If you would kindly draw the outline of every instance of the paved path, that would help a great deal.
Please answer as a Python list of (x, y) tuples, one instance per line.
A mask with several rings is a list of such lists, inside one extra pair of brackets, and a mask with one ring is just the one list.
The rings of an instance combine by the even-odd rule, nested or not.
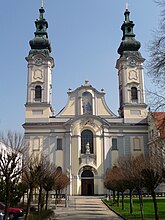
[(121, 218), (119, 217), (114, 213), (110, 210), (104, 205), (99, 197), (81, 197), (77, 196), (79, 197), (70, 197), (69, 201), (68, 206), (67, 208), (61, 207), (57, 207), (57, 209), (55, 211), (56, 216), (55, 219), (59, 220), (63, 219), (62, 220), (68, 219), (66, 220), (86, 220), (90, 219), (105, 220), (121, 220)]

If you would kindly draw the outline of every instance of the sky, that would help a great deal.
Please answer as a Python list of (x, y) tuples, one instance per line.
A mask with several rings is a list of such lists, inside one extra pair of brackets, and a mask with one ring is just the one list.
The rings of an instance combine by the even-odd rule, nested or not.
[[(48, 22), (49, 26), (47, 30), (52, 49), (51, 55), (55, 60), (56, 67), (53, 70), (53, 106), (56, 114), (67, 104), (67, 92), (69, 88), (75, 89), (83, 84), (85, 80), (89, 80), (89, 83), (99, 91), (103, 88), (106, 94), (105, 99), (110, 109), (117, 115), (119, 105), (118, 84), (118, 80), (117, 69), (115, 68), (116, 62), (119, 57), (117, 50), (120, 44), (122, 36), (121, 26), (124, 20), (124, 15), (126, 0), (44, 0), (44, 6), (45, 12), (44, 16)], [(9, 130), (15, 131), (23, 133), (22, 125), (25, 121), (26, 86), (27, 84), (27, 63), (25, 59), (30, 49), (29, 40), (33, 39), (35, 30), (34, 22), (39, 16), (40, 0), (18, 0), (14, 1), (8, 0), (1, 0), (1, 7), (0, 20), (1, 34), (0, 39), (1, 43), (0, 76), (0, 131), (5, 132)], [(142, 46), (140, 50), (143, 56), (147, 61), (149, 56), (148, 49), (149, 44), (153, 37), (153, 30), (158, 27), (160, 16), (160, 9), (154, 2), (154, 0), (128, 0), (129, 5), (130, 17), (135, 24), (134, 31), (136, 35), (136, 39), (140, 41)], [(152, 87), (146, 74), (146, 69), (144, 69), (145, 81), (145, 88)]]

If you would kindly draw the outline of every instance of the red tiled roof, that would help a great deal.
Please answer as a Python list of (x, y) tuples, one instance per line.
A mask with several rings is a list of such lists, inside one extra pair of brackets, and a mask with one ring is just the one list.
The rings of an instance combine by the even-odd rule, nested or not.
[(165, 112), (153, 112), (152, 114), (154, 119), (155, 119), (157, 129), (159, 129), (160, 135), (162, 138), (165, 138)]

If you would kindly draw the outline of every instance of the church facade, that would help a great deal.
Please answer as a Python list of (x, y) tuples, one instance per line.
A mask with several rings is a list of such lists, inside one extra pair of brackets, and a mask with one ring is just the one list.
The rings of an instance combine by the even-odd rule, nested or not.
[(44, 17), (45, 10), (42, 6), (39, 10), (39, 18), (35, 22), (36, 28), (35, 37), (30, 42), (30, 49), (29, 54), (26, 58), (28, 65), (27, 94), (26, 105), (26, 116), (24, 125), (25, 137), (29, 144), (29, 153), (39, 157), (43, 153), (49, 157), (50, 161), (56, 165), (61, 167), (63, 171), (66, 171), (70, 177), (69, 195), (100, 195), (104, 194), (104, 176), (106, 169), (115, 166), (120, 157), (131, 155), (148, 154), (147, 144), (148, 140), (147, 113), (144, 94), (143, 65), (144, 59), (139, 52), (140, 44), (135, 38), (133, 30), (134, 24), (130, 19), (130, 13), (127, 8), (124, 15), (125, 19), (121, 28), (123, 33), (122, 41), (118, 49), (119, 57), (116, 64), (119, 82), (119, 95), (120, 103), (118, 116), (113, 113), (106, 104), (104, 96), (105, 96), (104, 90), (99, 91), (86, 81), (79, 87), (74, 90), (68, 90), (68, 101), (66, 105), (58, 114), (54, 115), (52, 104), (52, 70), (54, 66), (54, 60), (51, 56), (51, 48), (47, 33), (48, 23)]

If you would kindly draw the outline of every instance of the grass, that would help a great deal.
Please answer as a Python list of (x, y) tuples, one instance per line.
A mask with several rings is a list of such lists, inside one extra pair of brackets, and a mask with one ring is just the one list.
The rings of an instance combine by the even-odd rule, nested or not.
[[(140, 220), (141, 218), (139, 204), (139, 199), (137, 198), (133, 198), (133, 212), (132, 216), (129, 212), (129, 198), (125, 198), (124, 201), (124, 205), (125, 207), (123, 211), (121, 208), (121, 202), (119, 207), (118, 208), (116, 204), (112, 204), (112, 202), (110, 201), (105, 200), (105, 201), (111, 208), (113, 210), (120, 214), (122, 216), (129, 220)], [(154, 211), (153, 202), (152, 198), (143, 198), (143, 205), (144, 219), (147, 220), (154, 220)], [(158, 211), (159, 219), (160, 220), (165, 220), (165, 198), (157, 198)]]
[(48, 219), (49, 216), (50, 218), (53, 214), (53, 211), (51, 210), (43, 210), (43, 211), (39, 213), (37, 212), (33, 212), (33, 214), (31, 213), (28, 218), (28, 220), (41, 220)]

